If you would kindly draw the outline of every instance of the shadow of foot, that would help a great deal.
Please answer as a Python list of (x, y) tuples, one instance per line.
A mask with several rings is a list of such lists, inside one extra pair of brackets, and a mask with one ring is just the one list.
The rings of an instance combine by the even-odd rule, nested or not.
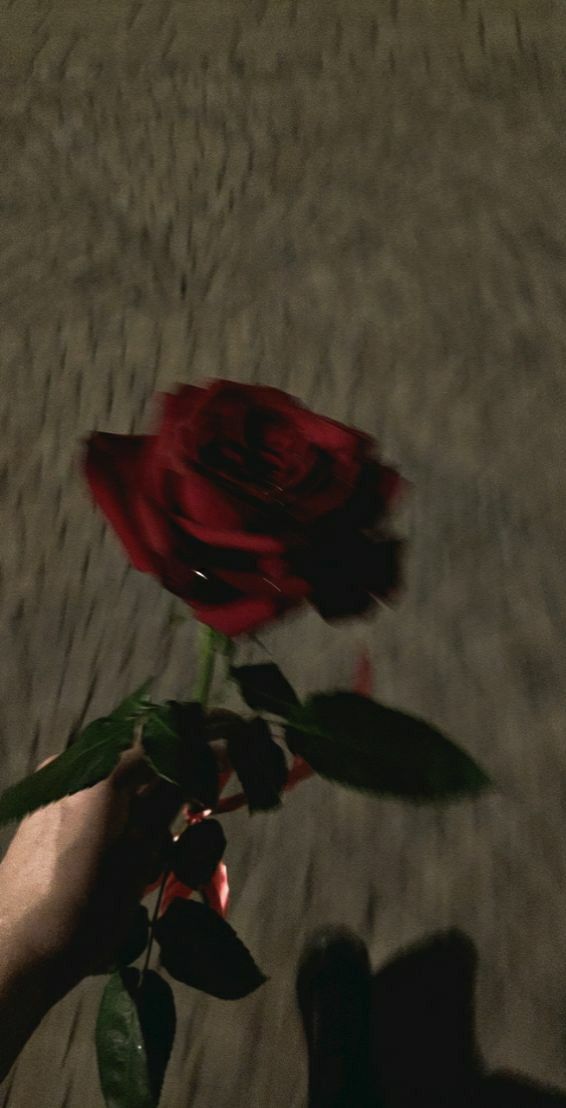
[(418, 1105), (488, 1108), (566, 1108), (566, 1095), (531, 1084), (517, 1075), (486, 1074), (476, 1043), (475, 1031), (474, 998), (477, 958), (474, 946), (466, 936), (456, 930), (438, 935), (402, 954), (373, 977), (371, 1032), (371, 1062), (374, 1085), (379, 1091), (378, 1103), (387, 1108), (414, 1108)]
[(464, 1108), (566, 1108), (566, 1094), (545, 1089), (515, 1075), (486, 1073), (475, 1039), (474, 997), (477, 957), (473, 943), (458, 931), (445, 932), (403, 953), (372, 977), (364, 944), (348, 931), (323, 930), (314, 937), (301, 961), (297, 983), (297, 994), (305, 1031), (309, 1061), (309, 1108)]

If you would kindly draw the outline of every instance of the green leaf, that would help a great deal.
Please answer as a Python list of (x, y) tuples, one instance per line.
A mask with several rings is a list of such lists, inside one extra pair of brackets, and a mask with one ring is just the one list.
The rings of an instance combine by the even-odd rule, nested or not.
[(186, 885), (194, 889), (207, 885), (223, 856), (226, 846), (226, 838), (221, 824), (215, 819), (206, 819), (201, 822), (188, 827), (174, 844), (171, 855), (171, 867), (177, 878)]
[(155, 772), (162, 778), (175, 784), (179, 784), (182, 772), (182, 762), (181, 755), (182, 741), (173, 725), (173, 721), (170, 711), (165, 705), (154, 710), (145, 720), (142, 735), (142, 744), (148, 760)]
[(227, 741), (227, 753), (246, 795), (250, 812), (273, 809), (279, 806), (281, 792), (287, 780), (288, 772), (284, 751), (273, 741), (268, 724), (260, 716), (242, 725), (239, 730), (230, 735)]
[(155, 972), (149, 971), (141, 982), (140, 970), (129, 968), (113, 973), (104, 991), (98, 1014), (95, 1036), (99, 1074), (103, 1094), (107, 1108), (157, 1108), (165, 1073), (175, 1034), (176, 1020), (173, 996), (170, 986)]
[(92, 722), (77, 740), (53, 761), (8, 789), (0, 797), (0, 825), (23, 817), (41, 807), (96, 784), (112, 772), (124, 751), (132, 745), (134, 734), (133, 720), (108, 717)]
[(466, 754), (440, 732), (421, 720), (383, 706), (368, 698), (349, 692), (320, 693), (310, 697), (304, 707), (296, 711), (286, 732), (286, 740), (292, 752), (300, 755), (321, 775), (342, 784), (384, 795), (392, 795), (416, 801), (433, 801), (477, 793), (488, 787), (489, 783), (484, 773)]
[(120, 720), (133, 719), (149, 709), (151, 703), (148, 692), (154, 678), (149, 678), (132, 694), (125, 699), (111, 714), (112, 719)]
[(0, 825), (19, 819), (39, 808), (97, 783), (109, 775), (115, 767), (122, 753), (133, 744), (135, 720), (150, 706), (147, 694), (151, 679), (126, 699), (108, 716), (94, 721), (51, 763), (7, 789), (0, 797)]
[(161, 947), (161, 959), (163, 965), (173, 978), (208, 994), (223, 999), (239, 999), (255, 991), (266, 979), (247, 949), (227, 922), (206, 906), (195, 901), (176, 899), (155, 925), (155, 936)]
[(157, 708), (148, 715), (144, 723), (142, 743), (148, 762), (159, 776), (179, 786), (185, 798), (204, 808), (214, 808), (218, 799), (218, 772), (215, 758), (206, 741), (202, 711), (199, 703), (185, 703), (171, 701), (166, 705)]
[(127, 966), (138, 959), (144, 951), (147, 945), (149, 937), (149, 918), (147, 908), (139, 903), (127, 936), (117, 953), (115, 961), (117, 966)]
[[(107, 720), (117, 721), (121, 722), (129, 720), (134, 721), (144, 714), (151, 706), (151, 702), (147, 694), (153, 679), (150, 678), (132, 694), (127, 697), (109, 716), (103, 718)], [(76, 743), (81, 736), (80, 730), (74, 730), (69, 737), (66, 746), (68, 748)], [(103, 720), (98, 720), (94, 723), (99, 723)]]
[(270, 663), (264, 664), (248, 665), (230, 668), (231, 675), (238, 685), (243, 698), (248, 705), (255, 710), (269, 711), (286, 719), (290, 712), (300, 704), (299, 698), (276, 664)]

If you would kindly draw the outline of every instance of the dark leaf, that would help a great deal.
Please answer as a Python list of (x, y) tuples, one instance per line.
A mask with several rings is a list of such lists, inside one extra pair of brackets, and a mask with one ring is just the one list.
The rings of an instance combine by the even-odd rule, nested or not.
[(202, 711), (199, 704), (183, 704), (172, 701), (149, 714), (144, 724), (142, 742), (148, 761), (159, 776), (180, 786), (183, 795), (203, 808), (213, 808), (217, 803), (219, 792), (217, 767), (215, 758), (205, 739)]
[(216, 819), (206, 819), (201, 822), (188, 827), (174, 844), (171, 857), (171, 864), (173, 871), (180, 881), (192, 888), (198, 888), (209, 883), (224, 853), (226, 840), (222, 826)]
[(138, 1003), (139, 1016), (145, 1044), (149, 1073), (149, 1079), (156, 1105), (159, 1101), (164, 1078), (175, 1036), (176, 1026), (176, 1018), (174, 998), (170, 985), (155, 971), (147, 971)]
[(265, 664), (248, 665), (236, 667), (232, 666), (230, 670), (231, 675), (238, 684), (242, 697), (249, 706), (255, 710), (268, 711), (287, 719), (289, 712), (300, 703), (298, 698), (291, 686), (278, 667), (272, 663)]
[(118, 951), (115, 960), (117, 966), (127, 966), (136, 961), (142, 954), (146, 948), (149, 937), (149, 921), (148, 912), (144, 905), (139, 904), (126, 939)]
[(212, 742), (218, 740), (227, 739), (234, 733), (239, 734), (246, 722), (244, 718), (231, 710), (223, 709), (213, 709), (207, 713), (205, 724), (205, 730), (207, 741)]
[(172, 720), (172, 726), (180, 736), (188, 741), (205, 741), (204, 734), (204, 714), (201, 704), (196, 701), (186, 702), (170, 700), (166, 705)]
[(100, 1083), (107, 1108), (154, 1108), (158, 1105), (165, 1072), (174, 1039), (176, 1022), (173, 996), (170, 986), (153, 971), (149, 971), (140, 987), (140, 971), (130, 968), (113, 973), (104, 991), (97, 1019), (95, 1036)]
[(228, 739), (227, 746), (228, 757), (243, 787), (250, 811), (270, 810), (279, 806), (281, 792), (286, 782), (288, 773), (284, 752), (272, 738), (268, 724), (260, 716), (248, 722)]
[(344, 784), (379, 794), (399, 796), (416, 801), (432, 801), (476, 793), (485, 789), (489, 783), (483, 772), (467, 755), (441, 733), (421, 720), (383, 706), (368, 698), (349, 692), (315, 694), (296, 712), (286, 733), (286, 740), (293, 753), (299, 754), (321, 775)]
[(201, 745), (195, 744), (185, 749), (183, 770), (181, 782), (185, 797), (200, 809), (212, 809), (217, 805), (219, 795), (218, 769), (213, 752), (208, 745)]
[(0, 797), (0, 825), (23, 817), (36, 809), (98, 783), (112, 772), (124, 751), (133, 744), (134, 724), (132, 720), (110, 717), (92, 722), (77, 740), (53, 761), (8, 789)]
[(218, 769), (214, 755), (208, 746), (208, 738), (205, 732), (205, 720), (202, 706), (197, 702), (183, 702), (169, 701), (169, 707), (177, 732), (183, 741), (181, 756), (181, 783), (185, 796), (199, 808), (215, 808), (219, 794)]
[(171, 712), (178, 735), (183, 739), (181, 778), (181, 784), (187, 800), (191, 800), (198, 808), (215, 808), (218, 801), (218, 770), (213, 751), (208, 748), (203, 707), (195, 701), (169, 700), (168, 707)]
[(230, 925), (215, 912), (196, 901), (176, 899), (155, 926), (155, 935), (161, 947), (161, 958), (163, 965), (176, 980), (221, 999), (239, 999), (256, 990), (266, 979)]

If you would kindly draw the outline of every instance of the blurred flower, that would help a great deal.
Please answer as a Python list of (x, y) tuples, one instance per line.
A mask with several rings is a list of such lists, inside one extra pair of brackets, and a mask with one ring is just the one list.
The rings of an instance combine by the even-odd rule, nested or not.
[(228, 636), (249, 632), (308, 599), (326, 619), (360, 614), (376, 600), (387, 598), (398, 587), (400, 544), (390, 540), (383, 528), (390, 508), (404, 485), (398, 473), (380, 464), (371, 437), (314, 413), (280, 390), (219, 380), (204, 387), (183, 386), (176, 394), (165, 395), (160, 425), (154, 435), (130, 436), (96, 433), (87, 444), (86, 473), (93, 496), (116, 531), (136, 569), (155, 575), (167, 589), (187, 602), (201, 621)]

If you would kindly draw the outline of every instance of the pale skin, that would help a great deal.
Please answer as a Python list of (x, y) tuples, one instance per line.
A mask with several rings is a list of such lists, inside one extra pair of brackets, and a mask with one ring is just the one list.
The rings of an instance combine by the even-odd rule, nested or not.
[(5, 1076), (21, 1049), (48, 1010), (86, 975), (104, 971), (110, 965), (124, 938), (146, 885), (156, 877), (169, 836), (169, 825), (179, 807), (179, 797), (175, 788), (157, 780), (135, 749), (127, 752), (112, 776), (99, 784), (33, 813), (21, 823), (0, 866), (0, 1011), (4, 1033), (0, 1037), (0, 1079)]

